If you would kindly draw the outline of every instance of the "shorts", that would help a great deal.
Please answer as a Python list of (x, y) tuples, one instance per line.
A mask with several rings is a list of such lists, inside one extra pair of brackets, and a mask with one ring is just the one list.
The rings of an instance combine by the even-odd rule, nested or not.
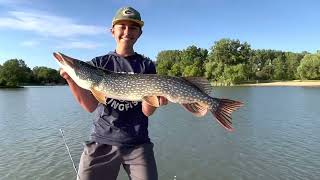
[(101, 144), (94, 142), (86, 142), (85, 145), (84, 150), (81, 156), (79, 166), (78, 179), (83, 180), (116, 180), (121, 166), (121, 164), (128, 175), (130, 180), (157, 180), (158, 178), (156, 163), (154, 156), (153, 147), (153, 143), (144, 144), (136, 146), (114, 146), (105, 144)]

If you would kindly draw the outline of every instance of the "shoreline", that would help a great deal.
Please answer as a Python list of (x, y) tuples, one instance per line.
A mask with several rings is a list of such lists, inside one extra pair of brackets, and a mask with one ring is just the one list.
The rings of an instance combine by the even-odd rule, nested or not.
[[(320, 80), (304, 80), (306, 81), (298, 80), (293, 80), (291, 81), (278, 81), (270, 82), (252, 83), (247, 83), (232, 85), (230, 86), (247, 87), (320, 87)], [(14, 87), (0, 86), (0, 89), (17, 89), (26, 87), (49, 86), (64, 86), (67, 84), (57, 84), (53, 85), (29, 85)], [(225, 85), (214, 85), (212, 86), (216, 86), (220, 87)]]
[(234, 85), (237, 86), (248, 86), (269, 87), (285, 87), (289, 86), (304, 87), (320, 87), (320, 80), (307, 80), (303, 81), (299, 80), (294, 80), (290, 81), (279, 81), (263, 83), (253, 83)]
[(25, 88), (23, 86), (0, 86), (0, 89), (16, 89)]

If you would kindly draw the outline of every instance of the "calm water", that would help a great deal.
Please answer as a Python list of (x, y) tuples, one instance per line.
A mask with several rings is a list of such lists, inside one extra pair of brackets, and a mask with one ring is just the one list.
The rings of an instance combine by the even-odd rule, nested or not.
[[(228, 133), (216, 123), (210, 114), (203, 118), (196, 118), (174, 103), (161, 108), (150, 118), (150, 135), (155, 145), (155, 150), (160, 180), (241, 180), (303, 179), (318, 180), (320, 176), (320, 88), (272, 87), (262, 87), (242, 88), (215, 88), (216, 96), (240, 100), (246, 103), (245, 107), (233, 114), (235, 132)], [(58, 128), (63, 128), (65, 135), (73, 157), (77, 166), (82, 150), (82, 142), (86, 140), (89, 135), (92, 115), (83, 111), (73, 98), (68, 87), (31, 87), (15, 90), (0, 89), (0, 180), (24, 179), (37, 180), (68, 180), (75, 179), (75, 174)], [(127, 179), (123, 171), (121, 171), (118, 179)]]

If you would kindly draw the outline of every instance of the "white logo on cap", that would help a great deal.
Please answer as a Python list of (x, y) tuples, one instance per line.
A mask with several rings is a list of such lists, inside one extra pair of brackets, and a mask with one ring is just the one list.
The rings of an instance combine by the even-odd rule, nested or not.
[(134, 12), (129, 9), (124, 9), (122, 12), (123, 15), (126, 16), (134, 16)]

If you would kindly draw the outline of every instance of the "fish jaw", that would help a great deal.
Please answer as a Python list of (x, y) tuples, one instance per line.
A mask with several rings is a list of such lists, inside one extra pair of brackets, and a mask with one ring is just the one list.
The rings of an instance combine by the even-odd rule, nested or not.
[(53, 55), (55, 58), (61, 69), (62, 68), (73, 80), (77, 79), (75, 69), (75, 64), (71, 58), (69, 58), (61, 53), (57, 52), (59, 53), (54, 52)]
[(59, 52), (54, 52), (53, 55), (56, 59), (59, 65), (62, 66), (60, 65), (65, 66), (70, 66), (71, 68), (75, 68), (75, 66), (74, 59), (67, 56)]
[(60, 67), (70, 76), (77, 85), (85, 89), (90, 90), (92, 86), (90, 82), (88, 80), (80, 78), (78, 74), (81, 69), (80, 67), (79, 69), (79, 64), (77, 64), (77, 60), (67, 56), (63, 54), (58, 52), (57, 54), (56, 52), (52, 54), (55, 58)]

